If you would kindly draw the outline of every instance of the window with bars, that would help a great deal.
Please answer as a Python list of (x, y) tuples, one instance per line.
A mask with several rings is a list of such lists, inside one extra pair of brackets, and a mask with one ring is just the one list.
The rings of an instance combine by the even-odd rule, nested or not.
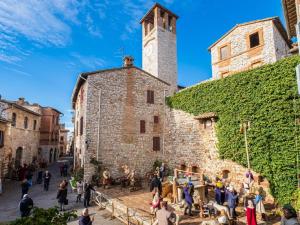
[(152, 90), (147, 90), (147, 103), (154, 104), (154, 91)]
[(145, 120), (140, 120), (140, 133), (145, 133), (146, 131), (146, 127), (145, 124), (146, 126)]
[(160, 137), (153, 137), (153, 151), (160, 151)]

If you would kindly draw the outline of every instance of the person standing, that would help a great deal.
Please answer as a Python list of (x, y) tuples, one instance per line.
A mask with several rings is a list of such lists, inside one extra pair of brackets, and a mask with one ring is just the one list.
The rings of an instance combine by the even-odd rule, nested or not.
[(103, 186), (104, 188), (108, 188), (110, 184), (111, 178), (110, 173), (108, 169), (109, 168), (105, 168), (103, 172)]
[(256, 215), (256, 211), (253, 203), (252, 200), (248, 200), (248, 205), (246, 209), (246, 215), (247, 221), (247, 225), (257, 225)]
[(50, 175), (49, 171), (46, 171), (43, 178), (44, 178), (44, 190), (47, 191), (49, 190), (49, 185), (51, 178), (51, 173)]
[(167, 206), (167, 202), (166, 201), (162, 201), (164, 202), (161, 202), (161, 209), (158, 210), (156, 214), (157, 220), (157, 224), (160, 225), (169, 225), (170, 223), (170, 218), (172, 213), (168, 210)]
[(297, 218), (297, 214), (296, 211), (291, 205), (287, 204), (285, 205), (284, 205), (282, 209), (283, 211), (283, 216), (281, 220), (281, 225), (300, 225), (300, 224)]
[[(157, 188), (160, 196), (162, 192), (162, 185), (160, 179), (159, 180), (158, 175), (159, 174), (155, 173), (153, 179), (151, 180), (150, 187), (150, 192), (153, 192), (155, 188)], [(155, 194), (154, 192), (153, 195)]]
[(256, 209), (256, 213), (257, 213), (259, 217), (258, 216), (259, 221), (261, 218), (262, 220), (266, 212), (265, 211), (264, 205), (263, 202), (263, 198), (259, 191), (256, 191), (255, 201), (254, 201)]
[(33, 200), (27, 195), (29, 194), (25, 194), (22, 199), (19, 205), (20, 213), (21, 213), (21, 217), (28, 217), (32, 208), (33, 208)]
[(67, 205), (68, 204), (67, 200), (68, 202), (67, 197), (67, 189), (65, 185), (61, 183), (59, 187), (59, 189), (57, 195), (58, 202), (60, 207), (60, 211), (64, 211), (65, 209), (64, 210), (64, 205)]
[(82, 212), (82, 214), (79, 219), (79, 225), (92, 225), (93, 221), (94, 221), (94, 217), (90, 218), (89, 213), (87, 208), (85, 208)]
[(60, 173), (61, 178), (64, 174), (64, 164), (60, 164), (60, 168), (59, 166), (60, 172)]
[(231, 218), (235, 218), (236, 214), (235, 211), (238, 195), (234, 192), (234, 188), (231, 186), (230, 186), (226, 193), (227, 195), (228, 206), (230, 211), (230, 216)]
[(90, 206), (91, 191), (93, 190), (94, 192), (95, 190), (90, 183), (85, 183), (84, 188), (84, 207), (86, 208)]
[(25, 178), (22, 182), (21, 187), (22, 194), (21, 199), (25, 196), (24, 195), (28, 193), (30, 185), (26, 179)]
[[(189, 214), (187, 215), (192, 216), (192, 208), (193, 200), (191, 194), (190, 196), (190, 191), (187, 183), (185, 183), (183, 189), (183, 190), (185, 201), (186, 207), (185, 205), (184, 213), (185, 215)], [(188, 209), (188, 214), (187, 212)]]
[(76, 185), (77, 189), (77, 198), (76, 202), (81, 202), (81, 197), (83, 193), (83, 184), (81, 180), (79, 181), (78, 181)]
[(65, 177), (69, 176), (68, 175), (68, 165), (65, 163), (63, 167), (64, 178)]

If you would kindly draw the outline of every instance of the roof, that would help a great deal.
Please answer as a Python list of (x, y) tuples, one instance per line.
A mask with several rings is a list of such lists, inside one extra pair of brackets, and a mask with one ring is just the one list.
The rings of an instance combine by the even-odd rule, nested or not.
[(213, 47), (227, 36), (237, 28), (242, 26), (246, 26), (251, 24), (263, 22), (272, 20), (277, 28), (281, 35), (289, 46), (291, 46), (291, 42), (288, 37), (287, 33), (284, 27), (279, 18), (280, 17), (271, 17), (269, 18), (268, 18), (257, 20), (252, 21), (240, 24), (237, 24), (231, 29), (227, 32), (219, 39), (210, 46), (209, 46), (208, 50), (210, 51)]
[(144, 70), (138, 67), (134, 66), (129, 66), (131, 67), (122, 67), (107, 69), (100, 70), (89, 72), (79, 74), (77, 81), (72, 94), (72, 105), (73, 109), (75, 108), (75, 104), (77, 96), (81, 87), (85, 82), (85, 78), (86, 80), (88, 76), (93, 75), (100, 73), (107, 72), (124, 70), (133, 68), (138, 70), (142, 72), (146, 75), (159, 81), (165, 84), (170, 86), (170, 84), (158, 78)]
[(193, 117), (196, 119), (202, 119), (217, 118), (218, 117), (216, 113), (212, 112), (205, 112), (207, 113), (199, 114), (200, 115)]
[(179, 18), (179, 16), (175, 14), (163, 6), (158, 3), (155, 3), (152, 7), (144, 16), (140, 21), (141, 24), (149, 15), (156, 7), (158, 7), (162, 9), (168, 13), (169, 14), (173, 16), (177, 19)]
[(297, 13), (295, 0), (282, 0), (282, 4), (284, 12), (284, 14), (286, 22), (287, 31), (289, 38), (296, 37), (296, 30), (295, 26), (297, 23)]
[(9, 123), (12, 122), (2, 117), (0, 117), (0, 123)]
[(13, 101), (3, 100), (5, 99), (0, 99), (0, 103), (1, 102), (14, 106), (14, 107), (19, 109), (21, 110), (37, 116), (41, 116), (41, 114), (35, 112), (25, 107), (20, 105)]
[(46, 106), (41, 108), (46, 109), (50, 109), (57, 112), (59, 114), (65, 115), (58, 110), (52, 107)]

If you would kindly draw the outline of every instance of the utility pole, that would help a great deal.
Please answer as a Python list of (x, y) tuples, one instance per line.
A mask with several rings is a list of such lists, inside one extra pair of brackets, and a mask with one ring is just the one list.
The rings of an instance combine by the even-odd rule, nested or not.
[(246, 151), (247, 161), (248, 169), (250, 169), (250, 165), (249, 152), (248, 146), (247, 135), (247, 130), (250, 129), (250, 121), (246, 121), (241, 124), (241, 129), (240, 129), (241, 131), (244, 135), (245, 147)]

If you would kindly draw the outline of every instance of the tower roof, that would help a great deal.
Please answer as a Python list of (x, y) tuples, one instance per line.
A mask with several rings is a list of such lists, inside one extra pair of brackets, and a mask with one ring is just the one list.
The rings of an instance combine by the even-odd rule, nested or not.
[(173, 16), (177, 19), (180, 17), (178, 16), (163, 6), (158, 3), (155, 3), (151, 8), (144, 16), (140, 21), (141, 24), (150, 14), (153, 10), (157, 7), (161, 9), (162, 9), (168, 13), (168, 14)]

